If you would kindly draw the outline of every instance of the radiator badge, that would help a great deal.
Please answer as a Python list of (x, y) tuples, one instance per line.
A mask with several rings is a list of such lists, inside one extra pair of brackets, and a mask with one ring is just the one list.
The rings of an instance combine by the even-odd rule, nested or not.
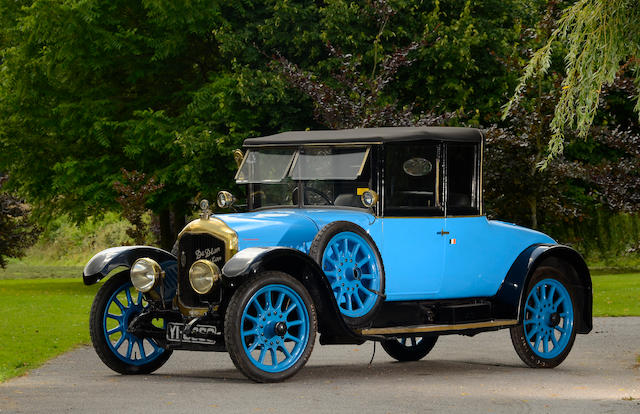
[(197, 249), (195, 252), (196, 260), (204, 259), (208, 259), (215, 263), (219, 262), (223, 258), (220, 254), (221, 250), (220, 246), (215, 248), (208, 248), (203, 250)]

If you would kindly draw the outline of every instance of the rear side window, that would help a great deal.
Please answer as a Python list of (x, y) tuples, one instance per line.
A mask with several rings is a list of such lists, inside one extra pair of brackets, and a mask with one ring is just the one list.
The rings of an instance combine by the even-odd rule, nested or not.
[(441, 201), (440, 157), (441, 151), (441, 144), (433, 142), (405, 142), (401, 144), (387, 144), (385, 148), (385, 164), (384, 185), (385, 193), (384, 198), (385, 202), (384, 211), (385, 216), (443, 216), (444, 212)]
[(449, 143), (446, 147), (446, 168), (447, 172), (446, 185), (447, 215), (476, 215), (480, 213), (479, 198), (479, 150), (477, 144), (455, 144)]

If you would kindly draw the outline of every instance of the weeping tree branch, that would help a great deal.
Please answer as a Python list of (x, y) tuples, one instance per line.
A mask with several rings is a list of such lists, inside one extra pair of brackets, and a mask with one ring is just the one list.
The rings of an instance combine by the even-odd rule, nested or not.
[[(603, 88), (613, 83), (621, 70), (631, 70), (635, 75), (635, 86), (640, 85), (640, 40), (640, 3), (636, 0), (581, 0), (567, 8), (557, 23), (557, 27), (552, 33), (545, 45), (536, 51), (529, 61), (511, 99), (503, 108), (503, 119), (509, 115), (513, 107), (518, 104), (528, 82), (535, 77), (544, 75), (550, 67), (552, 54), (557, 42), (563, 43), (567, 50), (565, 55), (566, 75), (561, 86), (560, 97), (554, 109), (554, 116), (550, 125), (552, 136), (548, 146), (549, 155), (543, 166), (549, 159), (563, 152), (566, 130), (576, 130), (578, 137), (586, 138), (594, 119)], [(640, 114), (640, 95), (635, 94), (635, 111)]]

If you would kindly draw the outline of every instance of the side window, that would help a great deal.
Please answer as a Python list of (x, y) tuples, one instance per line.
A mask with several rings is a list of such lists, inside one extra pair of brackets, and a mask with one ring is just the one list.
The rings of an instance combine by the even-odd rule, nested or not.
[(479, 199), (478, 195), (479, 185), (479, 175), (478, 144), (448, 144), (447, 149), (446, 162), (447, 176), (446, 183), (447, 215), (475, 215), (479, 214)]
[(444, 212), (441, 203), (441, 180), (440, 163), (441, 144), (433, 142), (422, 142), (410, 143), (405, 142), (401, 144), (388, 144), (385, 148), (384, 198), (385, 202), (384, 211), (385, 216), (443, 216)]

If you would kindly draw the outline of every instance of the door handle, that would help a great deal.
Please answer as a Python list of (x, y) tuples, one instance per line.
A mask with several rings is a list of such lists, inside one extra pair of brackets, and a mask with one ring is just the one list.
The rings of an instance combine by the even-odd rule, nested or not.
[(441, 231), (437, 232), (437, 234), (442, 236), (443, 235), (447, 235), (451, 233), (447, 231), (446, 230), (445, 232), (443, 228)]

